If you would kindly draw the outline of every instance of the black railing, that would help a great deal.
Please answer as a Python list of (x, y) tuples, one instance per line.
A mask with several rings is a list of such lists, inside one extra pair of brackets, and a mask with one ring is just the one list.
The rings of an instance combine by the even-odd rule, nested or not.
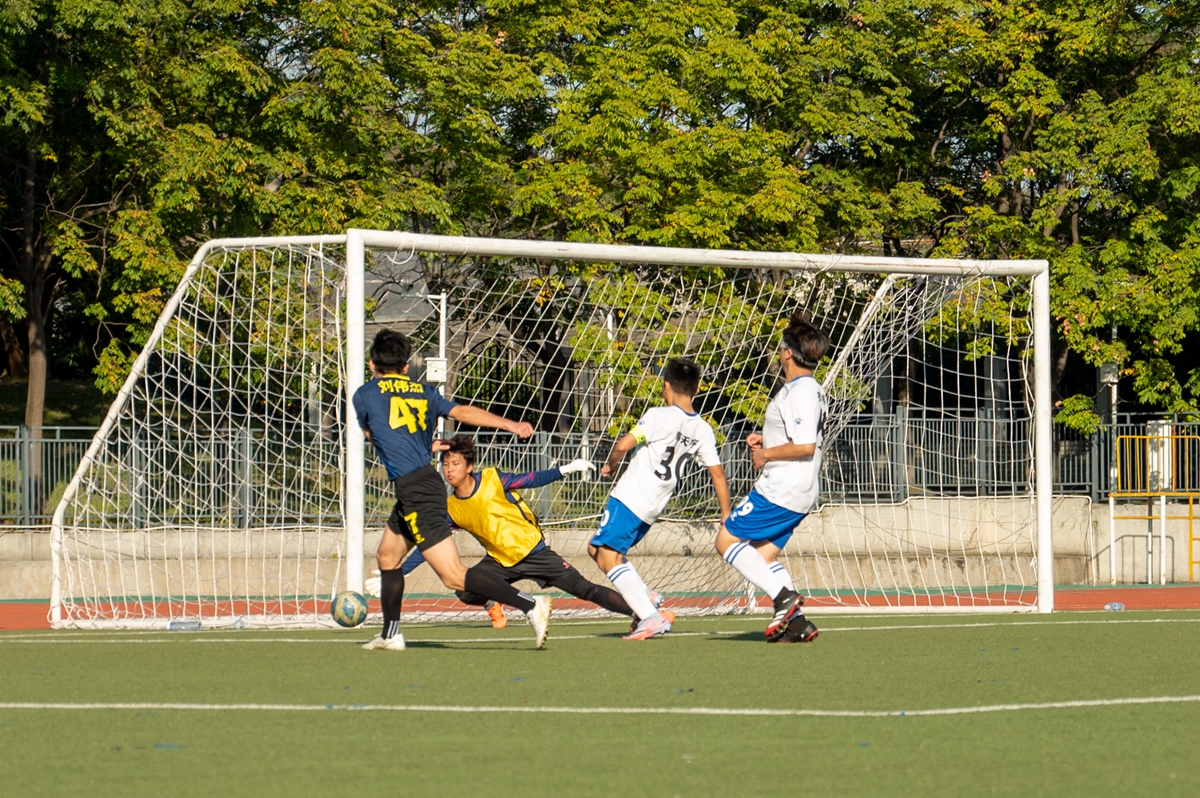
[[(338, 442), (326, 433), (320, 441), (306, 439), (303, 446), (259, 430), (202, 442), (172, 440), (156, 451), (154, 445), (126, 437), (108, 447), (121, 463), (125, 477), (112, 510), (137, 527), (143, 519), (176, 522), (217, 513), (244, 523), (301, 523), (314, 519), (329, 524), (338, 512)], [(893, 416), (857, 416), (824, 451), (823, 494), (828, 501), (897, 502), (911, 496), (987, 496), (1029, 494), (1032, 480), (1032, 420), (901, 413)], [(56, 505), (96, 431), (91, 427), (0, 427), (0, 524), (47, 527)], [(1167, 423), (1173, 436), (1200, 435), (1200, 422), (1124, 415), (1087, 436), (1054, 424), (1054, 492), (1104, 500), (1113, 486), (1117, 437), (1161, 434)], [(515, 472), (541, 469), (582, 457), (601, 465), (613, 442), (605, 437), (540, 433), (526, 443), (517, 443), (512, 435), (478, 432), (480, 463)], [(545, 521), (598, 513), (610, 483), (574, 479), (535, 493), (536, 509)], [(745, 495), (756, 477), (739, 429), (719, 430), (720, 448), (733, 495)], [(715, 508), (706, 473), (694, 468), (684, 478), (674, 507), (677, 514), (707, 514)], [(385, 515), (391, 504), (383, 469), (372, 460), (368, 467), (369, 517)], [(1174, 480), (1200, 485), (1200, 473), (1179, 473), (1200, 463), (1200, 454), (1182, 459), (1175, 467)], [(313, 467), (313, 457), (323, 461), (317, 470), (329, 473), (329, 479), (301, 480), (308, 490), (298, 490), (297, 474)], [(163, 475), (188, 471), (188, 496), (177, 495)], [(149, 457), (158, 459), (145, 481), (138, 472)]]

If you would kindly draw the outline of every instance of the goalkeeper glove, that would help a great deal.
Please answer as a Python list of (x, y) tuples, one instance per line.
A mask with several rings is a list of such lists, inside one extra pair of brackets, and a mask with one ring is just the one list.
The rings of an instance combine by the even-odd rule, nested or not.
[(595, 471), (595, 466), (592, 462), (582, 459), (576, 459), (567, 464), (560, 467), (560, 472), (564, 475), (575, 473), (591, 471)]
[(364, 580), (364, 594), (368, 596), (377, 598), (381, 596), (381, 580), (380, 571), (374, 569), (375, 576)]

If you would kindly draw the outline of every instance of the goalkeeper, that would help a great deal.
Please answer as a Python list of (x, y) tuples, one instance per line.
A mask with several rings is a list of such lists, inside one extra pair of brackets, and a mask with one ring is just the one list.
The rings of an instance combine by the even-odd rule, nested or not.
[[(476, 451), (474, 439), (467, 435), (457, 435), (452, 440), (437, 442), (433, 448), (442, 451), (442, 471), (453, 490), (447, 501), (449, 514), (454, 525), (470, 533), (483, 545), (487, 553), (472, 569), (490, 572), (509, 584), (524, 579), (532, 580), (542, 587), (552, 587), (616, 613), (632, 617), (633, 611), (617, 591), (590, 582), (547, 545), (532, 509), (514, 490), (521, 488), (540, 487), (562, 479), (567, 475), (594, 468), (593, 464), (578, 459), (562, 467), (522, 474), (511, 474), (489, 467), (475, 474)], [(462, 602), (471, 605), (486, 605), (488, 597), (466, 590), (457, 590), (456, 594)]]

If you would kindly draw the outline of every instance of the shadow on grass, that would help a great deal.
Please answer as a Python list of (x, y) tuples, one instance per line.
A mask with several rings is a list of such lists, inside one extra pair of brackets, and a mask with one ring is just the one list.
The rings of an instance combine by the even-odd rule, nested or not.
[(457, 643), (445, 643), (437, 641), (410, 641), (405, 644), (407, 649), (440, 649), (460, 651), (488, 651), (493, 652), (502, 651), (506, 653), (518, 653), (524, 651), (542, 653), (535, 648), (533, 639), (527, 641), (527, 647), (519, 644), (515, 645), (511, 643), (479, 643), (475, 644)]
[(726, 642), (746, 642), (765, 643), (766, 639), (762, 631), (756, 630), (752, 630), (733, 634), (724, 634), (711, 637), (709, 641)]

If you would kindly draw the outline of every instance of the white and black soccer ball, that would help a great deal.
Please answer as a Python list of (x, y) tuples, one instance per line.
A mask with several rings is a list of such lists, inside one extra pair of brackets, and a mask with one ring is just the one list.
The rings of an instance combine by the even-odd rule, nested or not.
[(341, 626), (350, 628), (361, 625), (366, 619), (368, 612), (367, 601), (362, 594), (352, 591), (342, 591), (334, 596), (330, 609), (332, 618)]

